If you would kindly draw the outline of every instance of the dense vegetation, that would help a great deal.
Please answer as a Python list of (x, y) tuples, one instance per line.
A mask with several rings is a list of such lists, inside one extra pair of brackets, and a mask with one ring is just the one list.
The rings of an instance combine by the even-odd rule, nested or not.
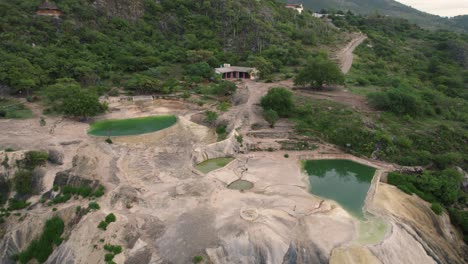
[[(351, 91), (367, 96), (370, 107), (384, 112), (361, 114), (335, 106), (328, 108), (318, 105), (306, 107), (304, 103), (298, 109), (298, 128), (305, 133), (319, 135), (351, 152), (411, 166), (418, 165), (423, 166), (427, 169), (420, 175), (404, 175), (395, 173), (389, 174), (389, 183), (394, 184), (407, 193), (414, 193), (433, 204), (431, 208), (438, 214), (443, 213), (444, 206), (450, 214), (452, 222), (461, 228), (468, 242), (468, 215), (466, 211), (468, 203), (467, 194), (461, 188), (463, 177), (456, 167), (468, 170), (468, 141), (466, 124), (468, 120), (468, 35), (442, 31), (433, 32), (424, 30), (404, 20), (379, 16), (362, 17), (348, 13), (343, 17), (334, 17), (334, 23), (341, 27), (364, 32), (370, 38), (356, 50), (357, 56), (353, 68), (347, 78), (347, 86)], [(316, 120), (311, 119), (310, 114), (315, 114)]]
[(64, 223), (62, 219), (58, 217), (54, 217), (46, 221), (42, 234), (38, 240), (33, 240), (30, 244), (26, 249), (14, 257), (21, 263), (27, 263), (35, 258), (39, 263), (45, 262), (52, 252), (55, 244), (57, 247), (62, 241), (61, 236), (64, 230)]
[(340, 26), (365, 32), (370, 39), (356, 50), (358, 56), (347, 79), (347, 86), (353, 91), (367, 96), (370, 106), (385, 112), (372, 118), (376, 124), (369, 124), (372, 137), (370, 151), (377, 150), (378, 157), (405, 165), (428, 165), (432, 163), (438, 170), (449, 166), (458, 165), (467, 170), (467, 147), (466, 124), (468, 117), (467, 69), (468, 65), (468, 36), (444, 31), (434, 32), (424, 30), (403, 20), (378, 16), (364, 17), (348, 14), (344, 17), (336, 17), (334, 23)]
[(61, 77), (75, 80), (82, 89), (90, 90), (94, 93), (101, 93), (114, 86), (123, 86), (135, 93), (160, 92), (173, 92), (182, 88), (176, 80), (185, 79), (188, 85), (212, 77), (212, 68), (226, 62), (233, 64), (252, 65), (272, 72), (281, 70), (285, 66), (298, 64), (308, 46), (334, 41), (338, 34), (336, 30), (307, 12), (300, 16), (275, 1), (249, 1), (245, 0), (201, 1), (178, 0), (144, 1), (144, 6), (136, 7), (141, 15), (133, 15), (129, 21), (116, 14), (108, 16), (108, 6), (96, 6), (86, 0), (65, 0), (56, 3), (65, 13), (61, 20), (33, 16), (39, 2), (33, 0), (21, 1), (2, 1), (0, 3), (0, 84), (8, 85), (14, 93), (30, 94), (47, 86), (56, 84)]
[(448, 169), (441, 171), (427, 171), (417, 178), (413, 175), (408, 175), (397, 173), (390, 173), (388, 176), (388, 182), (396, 186), (405, 192), (410, 194), (414, 193), (425, 200), (432, 203), (431, 209), (436, 213), (440, 215), (443, 211), (443, 206), (447, 207), (452, 221), (455, 225), (459, 226), (463, 233), (465, 242), (468, 242), (468, 211), (462, 210), (468, 204), (468, 194), (462, 191), (460, 188), (463, 178), (462, 174), (454, 169)]

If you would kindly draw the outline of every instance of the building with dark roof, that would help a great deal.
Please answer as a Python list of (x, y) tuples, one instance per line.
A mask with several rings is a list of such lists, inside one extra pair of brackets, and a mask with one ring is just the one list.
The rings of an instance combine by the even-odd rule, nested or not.
[(37, 12), (36, 10), (36, 15), (41, 16), (49, 16), (57, 18), (59, 18), (61, 14), (62, 16), (62, 11), (54, 4), (50, 2), (47, 0), (45, 0), (38, 8)]
[(253, 80), (257, 79), (258, 75), (258, 70), (255, 68), (246, 67), (232, 66), (229, 64), (225, 64), (220, 67), (221, 68), (216, 68), (215, 71), (216, 73), (221, 75), (223, 80), (224, 79), (249, 79)]

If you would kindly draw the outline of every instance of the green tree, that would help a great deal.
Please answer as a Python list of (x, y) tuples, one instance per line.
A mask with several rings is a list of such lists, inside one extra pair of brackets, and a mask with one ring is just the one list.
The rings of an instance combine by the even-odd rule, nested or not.
[(259, 72), (259, 78), (261, 79), (265, 79), (269, 77), (274, 71), (275, 69), (273, 65), (269, 60), (265, 58), (260, 56), (257, 56), (252, 59), (251, 60), (251, 65), (256, 68)]
[(292, 92), (284, 88), (279, 87), (275, 87), (268, 91), (267, 95), (261, 98), (261, 105), (264, 111), (270, 110), (275, 110), (279, 117), (287, 117), (291, 115), (294, 109), (294, 104), (292, 94)]
[(271, 109), (264, 111), (264, 117), (266, 121), (270, 124), (271, 128), (275, 128), (274, 127), (276, 123), (279, 119), (279, 117), (276, 111)]
[(213, 76), (214, 72), (214, 70), (208, 63), (204, 62), (197, 62), (199, 63), (194, 63), (187, 66), (186, 70), (186, 74), (193, 78), (198, 80), (201, 79), (207, 79)]
[(294, 80), (294, 84), (302, 86), (309, 85), (313, 87), (322, 88), (325, 84), (329, 85), (338, 84), (343, 84), (345, 79), (344, 80), (344, 75), (339, 68), (337, 64), (321, 56), (319, 56), (308, 61), (307, 65), (297, 74)]
[(106, 110), (107, 106), (99, 102), (97, 94), (93, 91), (81, 88), (77, 82), (71, 79), (61, 79), (55, 84), (47, 87), (45, 95), (52, 106), (54, 110), (69, 116), (84, 118), (84, 119), (102, 113)]
[(145, 75), (141, 74), (133, 74), (127, 81), (124, 86), (127, 89), (132, 91), (137, 94), (147, 94), (158, 93), (163, 92), (163, 86), (159, 80), (150, 76)]

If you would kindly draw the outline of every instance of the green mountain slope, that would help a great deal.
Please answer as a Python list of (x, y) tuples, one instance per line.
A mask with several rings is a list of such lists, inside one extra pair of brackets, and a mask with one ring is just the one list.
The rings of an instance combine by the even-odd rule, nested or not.
[(381, 14), (386, 15), (404, 18), (423, 27), (431, 29), (443, 29), (466, 30), (466, 24), (464, 25), (453, 20), (426, 13), (405, 5), (393, 0), (303, 0), (305, 6), (313, 10), (318, 11), (322, 9), (345, 10), (349, 10), (356, 13), (365, 14), (369, 14), (377, 12)]
[[(222, 0), (199, 1), (179, 0), (146, 1), (142, 0), (99, 0), (94, 3), (87, 0), (61, 0), (55, 2), (64, 14), (60, 20), (34, 15), (40, 2), (36, 0), (0, 0), (0, 84), (10, 86), (14, 92), (23, 90), (32, 91), (53, 83), (60, 78), (73, 78), (85, 86), (120, 86), (137, 74), (139, 78), (155, 83), (168, 78), (180, 79), (189, 65), (202, 62), (212, 67), (225, 63), (252, 65), (274, 71), (286, 65), (294, 65), (302, 58), (307, 46), (314, 46), (332, 41), (339, 33), (333, 27), (309, 14), (299, 16), (291, 10), (285, 9), (278, 1)], [(263, 60), (267, 55), (271, 62)]]

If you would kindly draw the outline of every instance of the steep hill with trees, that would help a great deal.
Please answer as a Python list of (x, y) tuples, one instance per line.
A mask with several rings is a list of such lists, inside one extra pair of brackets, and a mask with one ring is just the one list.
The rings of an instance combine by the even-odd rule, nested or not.
[(94, 4), (84, 0), (62, 0), (55, 3), (64, 13), (59, 20), (34, 15), (39, 2), (35, 0), (15, 1), (0, 0), (0, 84), (10, 86), (13, 93), (28, 93), (53, 84), (59, 78), (72, 78), (83, 86), (101, 92), (113, 86), (124, 86), (128, 83), (144, 82), (151, 92), (170, 92), (177, 88), (175, 81), (193, 73), (193, 67), (214, 67), (224, 63), (255, 66), (274, 72), (285, 66), (298, 64), (308, 47), (334, 42), (339, 34), (337, 30), (306, 12), (300, 16), (273, 0), (263, 1), (234, 0), (208, 1), (171, 0), (151, 1), (136, 0), (98, 1)]

